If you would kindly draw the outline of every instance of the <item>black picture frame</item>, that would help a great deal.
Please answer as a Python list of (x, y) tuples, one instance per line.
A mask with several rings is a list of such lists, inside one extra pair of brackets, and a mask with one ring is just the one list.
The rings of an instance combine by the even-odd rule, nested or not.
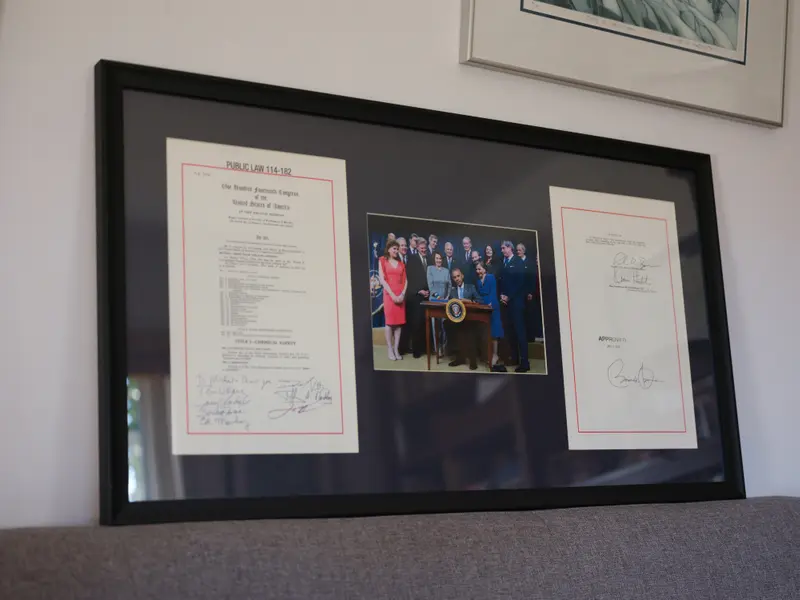
[[(497, 510), (527, 510), (597, 505), (725, 500), (745, 498), (745, 493), (710, 156), (704, 154), (392, 104), (112, 61), (102, 60), (95, 65), (97, 275), (99, 398), (100, 522), (106, 526), (164, 522), (269, 518), (354, 517), (374, 515)], [(126, 210), (123, 96), (129, 90), (295, 113), (535, 148), (546, 151), (583, 155), (683, 171), (693, 176), (708, 326), (710, 332), (725, 476), (722, 481), (534, 489), (496, 489), (477, 492), (444, 491), (313, 496), (217, 498), (131, 502), (128, 497), (128, 457), (126, 391), (128, 341), (126, 337)]]

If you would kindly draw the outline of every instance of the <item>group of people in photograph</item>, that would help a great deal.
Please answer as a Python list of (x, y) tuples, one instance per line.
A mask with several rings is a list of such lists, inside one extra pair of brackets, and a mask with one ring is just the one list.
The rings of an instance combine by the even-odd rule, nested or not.
[[(408, 238), (389, 233), (383, 254), (378, 261), (378, 277), (383, 290), (383, 311), (389, 360), (403, 360), (404, 355), (411, 354), (415, 359), (427, 353), (427, 347), (424, 301), (442, 301), (457, 298), (468, 304), (473, 302), (491, 306), (491, 332), (493, 355), (486, 358), (494, 372), (505, 372), (508, 366), (516, 366), (515, 372), (524, 373), (530, 371), (527, 321), (532, 315), (528, 307), (538, 292), (538, 271), (536, 260), (528, 262), (527, 249), (524, 243), (502, 240), (496, 250), (491, 243), (480, 249), (473, 248), (470, 236), (461, 237), (458, 251), (450, 240), (440, 244), (436, 233), (426, 237), (412, 233)], [(450, 355), (449, 366), (454, 367), (468, 363), (470, 369), (476, 369), (482, 348), (489, 347), (480, 340), (485, 327), (475, 327), (476, 323), (465, 320), (458, 324), (443, 320), (433, 330), (431, 342), (441, 358)]]

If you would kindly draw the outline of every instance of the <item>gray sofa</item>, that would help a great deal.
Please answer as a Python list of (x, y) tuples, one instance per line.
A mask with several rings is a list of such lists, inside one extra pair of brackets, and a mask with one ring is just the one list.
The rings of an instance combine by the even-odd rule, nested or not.
[(447, 600), (498, 599), (551, 600), (600, 599), (785, 600), (800, 599), (800, 498), (765, 498), (731, 502), (635, 506), (528, 512), (410, 516), (352, 519), (204, 523), (108, 528), (91, 527), (0, 530), (0, 600), (179, 600), (319, 599), (376, 600), (426, 599)]

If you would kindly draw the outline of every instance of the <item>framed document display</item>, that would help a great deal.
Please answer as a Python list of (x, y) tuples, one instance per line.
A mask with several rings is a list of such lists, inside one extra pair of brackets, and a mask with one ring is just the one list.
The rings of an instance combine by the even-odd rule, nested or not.
[(462, 63), (511, 72), (711, 113), (776, 128), (783, 125), (788, 0), (462, 0), (460, 59)]
[(281, 517), (324, 517), (455, 511), (541, 509), (555, 507), (743, 498), (744, 489), (710, 162), (709, 156), (452, 114), (102, 60), (96, 67), (97, 222), (101, 519), (104, 524)]

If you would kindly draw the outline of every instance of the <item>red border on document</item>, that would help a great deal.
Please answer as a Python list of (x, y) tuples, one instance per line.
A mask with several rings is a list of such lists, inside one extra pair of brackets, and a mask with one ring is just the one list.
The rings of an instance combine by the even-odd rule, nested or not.
[[(576, 417), (576, 422), (578, 433), (583, 434), (683, 434), (687, 433), (685, 402), (682, 375), (682, 371), (675, 300), (675, 294), (672, 275), (671, 254), (667, 222), (665, 218), (629, 214), (573, 207), (561, 206), (562, 239), (564, 255), (565, 281), (567, 290), (568, 316), (570, 331), (570, 347), (572, 359), (573, 382), (575, 399)], [(670, 276), (676, 344), (684, 428), (683, 430), (654, 430), (650, 431), (634, 430), (582, 430), (580, 426), (573, 337), (572, 329), (571, 308), (567, 262), (566, 241), (564, 226), (564, 209), (618, 216), (663, 221), (664, 225), (668, 251), (668, 261)]]
[[(341, 341), (339, 319), (338, 284), (338, 274), (336, 262), (336, 255), (335, 205), (333, 180), (329, 179), (271, 173), (254, 172), (215, 166), (189, 163), (181, 163), (181, 200), (182, 246), (184, 321), (184, 346), (185, 368), (186, 402), (186, 435), (344, 435), (343, 387), (342, 378), (341, 353)], [(196, 432), (190, 431), (189, 414), (188, 345), (186, 299), (186, 277), (185, 224), (184, 219), (185, 209), (184, 176), (185, 167), (195, 167), (238, 172), (266, 176), (283, 177), (328, 182), (330, 186), (333, 229), (334, 278), (335, 282), (337, 325), (337, 341), (339, 376), (340, 398), (341, 431), (325, 432), (311, 432), (307, 431), (289, 432), (233, 432), (229, 431), (219, 432), (210, 431)]]

